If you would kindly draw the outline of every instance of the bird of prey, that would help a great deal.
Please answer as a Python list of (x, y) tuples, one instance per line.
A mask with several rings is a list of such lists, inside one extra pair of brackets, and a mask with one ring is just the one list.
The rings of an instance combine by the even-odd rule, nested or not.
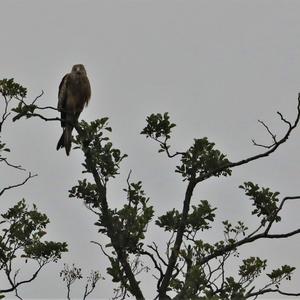
[(77, 64), (72, 67), (71, 72), (65, 75), (62, 80), (59, 86), (58, 97), (58, 109), (61, 113), (61, 127), (63, 128), (63, 132), (58, 142), (57, 146), (57, 150), (64, 147), (67, 155), (69, 155), (71, 147), (72, 140), (72, 136), (73, 124), (77, 121), (80, 114), (85, 106), (88, 105), (91, 95), (91, 89), (88, 77), (85, 68), (82, 64)]

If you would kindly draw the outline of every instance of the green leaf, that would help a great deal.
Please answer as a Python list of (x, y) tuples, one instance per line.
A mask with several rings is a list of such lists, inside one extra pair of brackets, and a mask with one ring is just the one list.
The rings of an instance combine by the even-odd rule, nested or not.
[(263, 188), (265, 187), (260, 188), (258, 185), (251, 182), (246, 182), (238, 187), (244, 190), (246, 195), (250, 197), (253, 202), (254, 209), (252, 210), (252, 214), (262, 218), (260, 223), (264, 226), (268, 222), (273, 220), (278, 223), (281, 219), (277, 214), (278, 210), (278, 206), (279, 198), (278, 199), (279, 192), (271, 192), (269, 188)]
[(231, 169), (225, 167), (229, 164), (229, 161), (224, 154), (223, 154), (218, 150), (214, 148), (215, 144), (208, 141), (209, 140), (205, 137), (201, 139), (195, 139), (193, 144), (183, 155), (181, 161), (181, 166), (176, 166), (176, 172), (180, 173), (184, 178), (184, 180), (189, 179), (192, 177), (203, 176), (211, 172), (214, 172), (213, 176), (226, 176), (231, 175)]

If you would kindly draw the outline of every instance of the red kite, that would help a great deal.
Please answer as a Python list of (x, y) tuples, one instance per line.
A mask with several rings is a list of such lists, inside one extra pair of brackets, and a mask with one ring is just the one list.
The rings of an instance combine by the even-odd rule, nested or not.
[(77, 64), (72, 67), (71, 73), (66, 74), (63, 78), (59, 86), (58, 99), (58, 108), (61, 112), (61, 127), (63, 128), (63, 132), (58, 142), (57, 146), (57, 150), (64, 147), (68, 156), (71, 148), (72, 136), (73, 125), (78, 119), (80, 114), (85, 106), (87, 106), (91, 96), (91, 89), (88, 77), (85, 68), (82, 64)]

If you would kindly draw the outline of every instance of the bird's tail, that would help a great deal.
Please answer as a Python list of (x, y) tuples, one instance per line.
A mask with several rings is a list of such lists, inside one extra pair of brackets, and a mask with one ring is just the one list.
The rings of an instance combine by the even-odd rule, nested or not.
[(63, 132), (57, 144), (57, 145), (56, 149), (59, 150), (61, 148), (65, 148), (67, 156), (68, 155), (69, 155), (71, 149), (72, 137), (72, 129), (74, 128), (67, 126), (63, 131)]
[(72, 135), (72, 129), (74, 128), (67, 126), (64, 131), (64, 145), (66, 152), (66, 153), (69, 157), (70, 149), (71, 151)]
[(57, 144), (56, 149), (56, 150), (60, 150), (59, 149), (64, 147), (64, 138), (65, 130), (63, 130), (63, 132)]

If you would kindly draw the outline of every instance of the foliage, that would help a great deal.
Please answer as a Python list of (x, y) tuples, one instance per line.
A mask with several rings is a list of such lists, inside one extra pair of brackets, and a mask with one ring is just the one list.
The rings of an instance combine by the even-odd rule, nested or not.
[(13, 78), (9, 79), (4, 79), (0, 80), (0, 92), (4, 97), (13, 98), (25, 98), (27, 94), (27, 89), (15, 82)]
[(259, 217), (263, 216), (260, 224), (265, 225), (267, 221), (272, 220), (275, 216), (275, 222), (281, 221), (281, 217), (276, 215), (278, 208), (277, 204), (279, 201), (278, 197), (280, 193), (278, 192), (272, 192), (267, 188), (261, 188), (256, 184), (251, 183), (253, 182), (246, 182), (239, 187), (244, 190), (245, 190), (245, 194), (250, 197), (251, 200), (253, 200), (253, 206), (256, 208), (252, 212), (253, 215), (257, 215)]
[[(0, 221), (0, 270), (6, 277), (8, 286), (4, 288), (4, 281), (0, 287), (0, 299), (4, 298), (4, 293), (6, 293), (14, 291), (16, 296), (21, 299), (18, 293), (18, 287), (34, 280), (45, 265), (51, 262), (57, 262), (61, 257), (63, 253), (67, 251), (67, 245), (65, 242), (43, 241), (46, 234), (46, 228), (49, 223), (48, 217), (39, 211), (34, 203), (32, 208), (29, 208), (24, 199), (23, 199), (1, 214)], [(4, 102), (4, 107), (2, 117), (0, 120), (0, 133), (3, 129), (3, 125), (7, 120), (11, 113), (10, 108), (11, 101), (16, 100), (26, 106), (23, 100), (26, 96), (27, 90), (12, 79), (4, 79), (0, 81), (0, 89)], [(10, 163), (5, 155), (11, 151), (4, 142), (0, 141), (0, 163), (3, 162), (9, 167), (21, 171), (26, 171), (19, 165)], [(23, 274), (23, 269), (16, 269), (17, 261), (19, 265), (22, 262), (26, 264), (29, 262), (36, 265), (35, 271), (27, 279)], [(36, 176), (29, 173), (23, 182), (4, 187), (0, 191), (0, 196), (9, 190), (22, 186), (30, 179)]]
[(143, 134), (147, 136), (145, 137), (150, 137), (156, 139), (161, 138), (159, 137), (164, 137), (168, 139), (170, 138), (171, 130), (172, 128), (176, 126), (176, 124), (172, 123), (170, 123), (170, 118), (168, 114), (169, 113), (164, 113), (163, 115), (159, 113), (157, 114), (152, 114), (146, 118), (147, 124), (147, 126), (142, 130), (141, 134)]
[(266, 275), (271, 279), (272, 283), (274, 283), (278, 286), (283, 279), (290, 280), (291, 280), (291, 278), (292, 272), (296, 269), (293, 267), (291, 267), (287, 265), (285, 265), (280, 268), (274, 270), (269, 274)]
[[(217, 209), (211, 207), (207, 200), (201, 200), (199, 206), (192, 206), (192, 212), (188, 215), (187, 220), (185, 225), (187, 232), (196, 232), (200, 230), (202, 231), (211, 228), (210, 223), (214, 221), (215, 215), (213, 212)], [(165, 231), (176, 232), (178, 229), (182, 216), (177, 210), (173, 209), (174, 210), (168, 212), (164, 215), (160, 216), (156, 222), (157, 225), (165, 229)]]
[[(182, 164), (176, 168), (176, 172), (180, 173), (186, 181), (187, 180), (198, 176), (202, 176), (218, 168), (225, 166), (230, 162), (226, 159), (226, 155), (222, 154), (219, 150), (214, 149), (215, 144), (208, 141), (206, 137), (194, 140), (194, 145), (189, 148), (182, 156), (181, 160)], [(221, 175), (226, 176), (231, 174), (231, 170), (226, 168), (226, 169), (216, 172), (214, 175), (219, 177)]]
[[(59, 275), (66, 284), (67, 288), (67, 299), (70, 299), (71, 285), (77, 280), (81, 280), (83, 277), (82, 273), (82, 269), (77, 267), (73, 264), (71, 268), (69, 265), (65, 264)], [(83, 296), (83, 300), (87, 298), (87, 296), (91, 294), (94, 290), (98, 281), (101, 279), (105, 279), (100, 275), (99, 271), (94, 271), (92, 270), (88, 276), (86, 281), (85, 288)]]
[[(281, 208), (291, 200), (299, 200), (300, 196), (290, 196), (279, 198), (280, 194), (250, 181), (246, 182), (240, 186), (253, 204), (252, 214), (260, 218), (257, 227), (249, 228), (243, 219), (234, 224), (228, 220), (223, 221), (223, 239), (213, 242), (204, 241), (202, 232), (215, 226), (217, 209), (211, 206), (209, 200), (196, 201), (193, 196), (198, 185), (211, 177), (230, 176), (233, 168), (243, 166), (269, 156), (285, 143), (298, 125), (300, 117), (300, 97), (299, 95), (295, 121), (291, 122), (278, 113), (282, 122), (289, 127), (279, 140), (270, 130), (264, 122), (260, 122), (271, 136), (273, 143), (269, 145), (258, 144), (253, 141), (254, 145), (263, 149), (262, 153), (233, 162), (206, 137), (196, 138), (187, 150), (172, 153), (170, 143), (172, 131), (176, 125), (170, 121), (169, 113), (152, 114), (146, 118), (146, 126), (140, 133), (159, 144), (159, 150), (169, 158), (178, 157), (180, 162), (174, 170), (181, 175), (186, 186), (182, 209), (173, 208), (156, 218), (155, 224), (170, 236), (163, 251), (155, 243), (145, 244), (148, 227), (154, 216), (154, 208), (149, 204), (150, 200), (145, 194), (141, 181), (135, 183), (130, 181), (131, 172), (127, 179), (126, 196), (118, 208), (111, 208), (107, 192), (108, 182), (119, 174), (121, 162), (128, 156), (113, 146), (109, 136), (111, 128), (108, 124), (108, 118), (102, 118), (89, 123), (84, 121), (73, 125), (78, 134), (74, 139), (75, 147), (84, 153), (83, 172), (87, 177), (80, 180), (69, 192), (70, 197), (80, 199), (97, 218), (95, 225), (100, 233), (106, 236), (108, 241), (101, 243), (93, 241), (107, 258), (110, 264), (106, 271), (117, 285), (115, 298), (129, 298), (145, 299), (140, 283), (139, 274), (150, 270), (145, 266), (144, 259), (152, 263), (152, 272), (157, 280), (156, 291), (158, 299), (239, 299), (256, 298), (267, 293), (277, 293), (288, 296), (296, 296), (300, 294), (284, 292), (279, 287), (282, 280), (290, 280), (296, 268), (286, 265), (280, 266), (273, 270), (268, 269), (269, 262), (265, 259), (252, 256), (240, 260), (240, 247), (264, 239), (284, 239), (300, 233), (300, 229), (278, 234), (270, 233), (274, 223), (282, 223)], [(35, 100), (27, 105), (24, 100), (15, 110), (15, 119), (37, 117), (46, 121), (60, 121), (57, 117), (48, 118), (38, 113), (42, 108), (38, 107)], [(74, 267), (61, 272), (63, 280), (70, 283), (81, 276), (81, 270)], [(264, 274), (267, 279), (265, 284), (261, 289), (255, 287), (255, 281)], [(233, 275), (228, 273), (227, 268), (233, 264), (238, 264), (238, 271)]]
[(88, 172), (92, 173), (91, 166), (95, 166), (102, 179), (104, 183), (110, 179), (108, 178), (114, 178), (118, 173), (119, 166), (121, 162), (127, 155), (125, 154), (122, 155), (120, 149), (115, 149), (107, 136), (105, 136), (104, 131), (111, 131), (111, 128), (109, 127), (107, 122), (108, 118), (103, 118), (92, 122), (89, 124), (83, 120), (80, 124), (81, 132), (75, 139), (75, 144), (84, 147), (88, 146), (90, 155), (90, 161), (86, 161), (83, 165), (86, 170), (83, 172)]
[[(16, 281), (19, 270), (14, 272), (12, 268), (15, 260), (21, 258), (23, 258), (26, 264), (30, 260), (37, 263), (38, 267), (37, 272), (45, 265), (51, 262), (57, 262), (61, 257), (62, 253), (67, 251), (67, 244), (64, 242), (42, 241), (42, 239), (46, 234), (46, 227), (49, 222), (48, 217), (44, 214), (39, 212), (34, 204), (32, 210), (27, 206), (24, 199), (23, 199), (11, 208), (10, 207), (6, 213), (1, 214), (1, 222), (0, 220), (2, 234), (0, 236), (0, 270), (4, 271), (13, 287), (6, 289), (1, 288), (0, 292), (5, 292), (13, 290), (21, 283)], [(33, 275), (32, 280), (37, 276)]]
[(35, 205), (33, 205), (33, 209), (29, 210), (23, 199), (5, 213), (1, 215), (2, 219), (1, 224), (3, 228), (2, 231), (4, 233), (0, 236), (1, 250), (0, 255), (1, 263), (3, 266), (10, 262), (13, 257), (15, 259), (17, 250), (22, 252), (21, 257), (28, 259), (32, 259), (37, 260), (40, 264), (44, 264), (50, 261), (56, 261), (61, 258), (62, 252), (67, 252), (67, 247), (66, 243), (44, 242), (40, 241), (46, 233), (45, 229), (49, 221), (48, 217), (44, 214), (40, 213)]

